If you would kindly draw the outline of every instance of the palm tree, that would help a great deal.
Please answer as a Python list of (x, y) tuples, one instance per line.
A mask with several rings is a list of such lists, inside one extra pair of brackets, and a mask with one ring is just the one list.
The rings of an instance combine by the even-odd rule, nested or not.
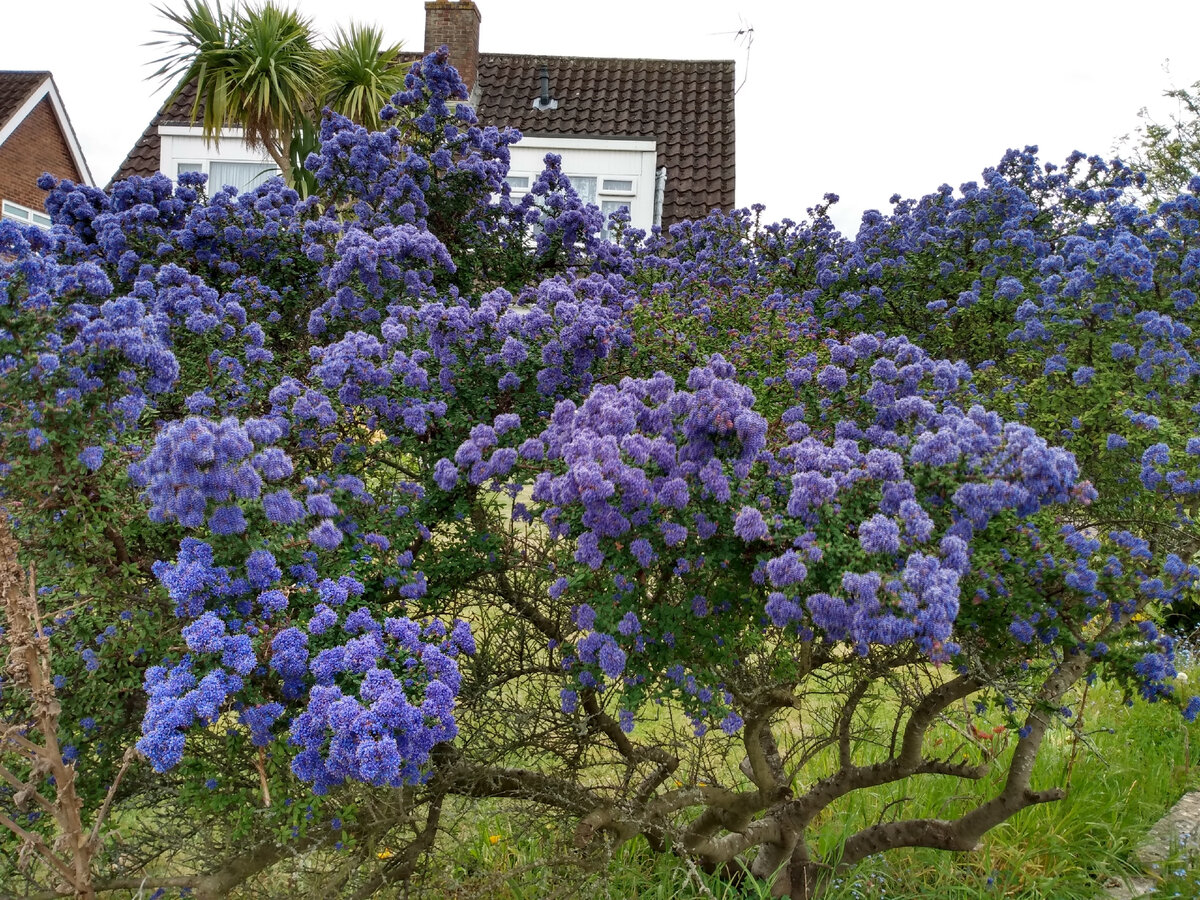
[(338, 27), (333, 43), (323, 51), (323, 64), (322, 106), (327, 106), (361, 125), (377, 120), (380, 112), (394, 94), (404, 89), (406, 70), (400, 63), (402, 46), (398, 43), (385, 47), (383, 33), (379, 27), (352, 23), (346, 31)]
[(404, 72), (400, 64), (401, 45), (385, 46), (381, 29), (351, 23), (348, 29), (338, 29), (334, 42), (323, 48), (310, 20), (271, 1), (247, 7), (235, 4), (226, 13), (218, 0), (213, 7), (205, 0), (185, 0), (183, 12), (156, 8), (176, 29), (159, 31), (166, 37), (152, 44), (168, 46), (168, 53), (153, 62), (160, 66), (152, 76), (174, 86), (168, 105), (193, 81), (197, 89), (190, 113), (193, 121), (201, 121), (205, 138), (217, 144), (223, 131), (239, 126), (249, 147), (263, 149), (273, 159), (287, 182), (302, 189), (307, 186), (302, 165), (308, 151), (315, 147), (316, 123), (325, 105), (362, 124), (374, 120), (390, 97), (403, 86)]

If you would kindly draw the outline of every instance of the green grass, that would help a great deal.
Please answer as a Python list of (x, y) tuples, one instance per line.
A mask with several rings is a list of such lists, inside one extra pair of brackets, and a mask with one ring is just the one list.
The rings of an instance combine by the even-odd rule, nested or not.
[[(836, 882), (828, 900), (961, 900), (1004, 897), (1025, 900), (1093, 900), (1106, 879), (1141, 874), (1161, 880), (1154, 897), (1200, 897), (1200, 865), (1193, 870), (1190, 859), (1172, 859), (1157, 872), (1144, 872), (1133, 853), (1150, 828), (1186, 790), (1200, 788), (1200, 726), (1185, 726), (1177, 711), (1165, 704), (1124, 706), (1116, 692), (1096, 685), (1087, 699), (1087, 740), (1076, 743), (1061, 729), (1048, 737), (1034, 777), (1034, 788), (1063, 784), (1069, 768), (1069, 793), (1065, 800), (1028, 809), (986, 835), (979, 851), (959, 855), (921, 850), (899, 850), (865, 861)], [(656, 855), (638, 840), (620, 848), (609, 861), (599, 860), (591, 872), (579, 867), (580, 853), (557, 822), (515, 819), (497, 806), (479, 805), (461, 813), (453, 862), (442, 871), (425, 873), (423, 897), (493, 897), (503, 900), (562, 897), (627, 898), (638, 900), (753, 900), (770, 895), (765, 885), (748, 879), (738, 885), (705, 875), (675, 858)], [(909, 797), (904, 815), (954, 816), (970, 802), (969, 789), (996, 790), (997, 780), (969, 787), (948, 779), (924, 778), (845, 801), (821, 817), (818, 841), (822, 848), (835, 847), (842, 834), (873, 821), (894, 798)]]

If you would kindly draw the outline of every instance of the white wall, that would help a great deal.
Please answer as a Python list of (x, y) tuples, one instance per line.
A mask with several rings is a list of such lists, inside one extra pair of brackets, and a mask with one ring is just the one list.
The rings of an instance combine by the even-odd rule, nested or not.
[[(595, 201), (600, 206), (606, 200), (630, 205), (631, 225), (648, 231), (653, 224), (656, 151), (656, 142), (647, 139), (543, 137), (527, 136), (511, 147), (510, 176), (528, 177), (530, 185), (544, 168), (544, 158), (547, 153), (558, 153), (562, 158), (562, 170), (569, 176), (596, 177), (597, 193)], [(633, 194), (605, 192), (604, 179), (632, 181)], [(512, 196), (518, 197), (524, 192), (514, 187)]]
[[(249, 149), (241, 137), (241, 129), (226, 129), (219, 143), (205, 142), (200, 126), (159, 126), (161, 143), (160, 170), (173, 180), (178, 177), (180, 163), (189, 166), (198, 164), (206, 174), (210, 174), (210, 162), (215, 161), (246, 164), (253, 167), (248, 171), (275, 174), (279, 171), (265, 151)], [(208, 187), (211, 194), (223, 186), (210, 181)]]
[[(605, 201), (629, 206), (632, 225), (648, 231), (654, 224), (656, 145), (655, 141), (638, 138), (589, 138), (527, 136), (511, 148), (510, 176), (515, 180), (525, 178), (530, 186), (543, 169), (546, 153), (558, 153), (562, 158), (562, 169), (568, 176), (594, 178), (596, 187), (594, 202), (602, 208)], [(240, 136), (240, 129), (229, 129), (218, 144), (206, 143), (198, 126), (160, 126), (161, 147), (160, 170), (173, 179), (178, 177), (180, 165), (199, 165), (209, 175), (212, 160), (248, 164), (254, 167), (251, 171), (278, 171), (265, 153), (249, 149)], [(631, 191), (606, 190), (606, 182), (631, 181)], [(512, 193), (515, 200), (526, 191), (514, 185)], [(210, 192), (222, 187), (209, 181)]]

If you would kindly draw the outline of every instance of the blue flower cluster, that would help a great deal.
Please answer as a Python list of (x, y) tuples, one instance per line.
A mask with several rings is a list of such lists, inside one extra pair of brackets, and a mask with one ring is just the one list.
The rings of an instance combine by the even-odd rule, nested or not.
[[(294, 773), (322, 794), (349, 780), (396, 787), (426, 778), (436, 745), (456, 738), (455, 706), (476, 649), (469, 625), (450, 617), (476, 604), (479, 576), (516, 565), (533, 599), (497, 607), (527, 617), (561, 667), (563, 715), (597, 700), (628, 733), (648, 701), (679, 703), (699, 733), (737, 733), (749, 711), (742, 687), (756, 665), (784, 683), (801, 653), (847, 662), (861, 654), (965, 665), (979, 658), (1020, 679), (1020, 661), (1083, 650), (1153, 699), (1172, 695), (1173, 649), (1167, 637), (1129, 625), (1147, 606), (1177, 602), (1200, 575), (1185, 556), (1151, 553), (1151, 536), (1082, 525), (1091, 505), (1120, 521), (1151, 521), (1150, 509), (1185, 534), (1200, 481), (1195, 324), (1200, 187), (1150, 213), (1130, 201), (1138, 178), (1121, 165), (1074, 155), (1061, 170), (1037, 164), (1033, 149), (1009, 153), (982, 181), (868, 214), (853, 240), (831, 228), (827, 197), (808, 223), (761, 224), (761, 207), (603, 240), (600, 211), (581, 202), (555, 155), (519, 203), (504, 180), (516, 132), (480, 126), (443, 48), (415, 64), (376, 132), (327, 112), (309, 166), (319, 191), (306, 200), (280, 181), (206, 196), (203, 177), (129, 179), (108, 193), (46, 178), (51, 234), (0, 222), (0, 383), (20, 394), (0, 423), (4, 484), (47, 534), (57, 520), (43, 486), (70, 477), (96, 498), (145, 503), (150, 517), (121, 546), (144, 554), (180, 622), (161, 647), (175, 655), (148, 669), (141, 749), (160, 772), (183, 760), (188, 730), (234, 719), (256, 746), (287, 740)], [(71, 656), (81, 672), (102, 665), (90, 641), (100, 623)], [(514, 520), (506, 538), (494, 533), (498, 508)]]

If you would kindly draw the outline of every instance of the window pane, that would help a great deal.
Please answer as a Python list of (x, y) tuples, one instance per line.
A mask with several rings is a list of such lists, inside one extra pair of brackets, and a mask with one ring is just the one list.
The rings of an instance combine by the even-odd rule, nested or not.
[(179, 163), (177, 166), (177, 175), (181, 175), (185, 173), (196, 172), (203, 172), (203, 165), (199, 163)]
[(212, 189), (227, 186), (234, 186), (240, 193), (258, 186), (268, 179), (278, 174), (278, 170), (269, 163), (236, 163), (214, 161), (210, 162), (210, 175), (209, 184)]
[(508, 175), (506, 180), (513, 190), (524, 191), (528, 190), (530, 181), (529, 176)]
[(612, 234), (609, 225), (609, 216), (614, 213), (622, 209), (629, 210), (629, 203), (625, 201), (614, 201), (606, 200), (601, 203), (601, 210), (603, 217), (604, 225), (601, 232), (601, 236), (606, 239), (612, 239)]
[(31, 211), (10, 202), (4, 201), (0, 210), (5, 217), (24, 222), (29, 222)]
[(603, 179), (603, 190), (610, 192), (618, 192), (631, 193), (633, 190), (633, 184), (632, 180), (611, 179)]
[(0, 218), (6, 218), (28, 224), (32, 224), (41, 228), (49, 229), (52, 224), (50, 217), (45, 212), (39, 212), (9, 201), (3, 201), (0, 205)]
[(596, 196), (597, 178), (593, 176), (567, 176), (579, 197), (582, 202), (586, 204), (594, 204), (596, 201)]

